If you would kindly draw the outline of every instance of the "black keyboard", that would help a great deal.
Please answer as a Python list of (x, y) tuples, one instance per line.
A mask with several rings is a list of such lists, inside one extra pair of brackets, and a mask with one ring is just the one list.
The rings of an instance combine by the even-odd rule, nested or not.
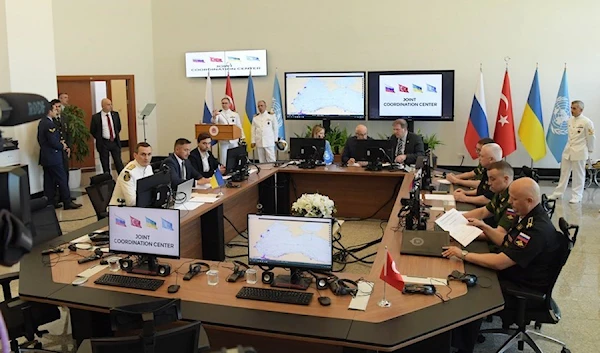
[(156, 279), (152, 279), (137, 277), (120, 275), (110, 274), (104, 274), (94, 282), (96, 284), (128, 288), (144, 290), (155, 291), (164, 284), (164, 280)]
[(303, 305), (309, 305), (314, 293), (301, 292), (286, 290), (278, 290), (265, 288), (243, 287), (237, 294), (236, 297), (242, 299), (247, 299), (281, 303)]

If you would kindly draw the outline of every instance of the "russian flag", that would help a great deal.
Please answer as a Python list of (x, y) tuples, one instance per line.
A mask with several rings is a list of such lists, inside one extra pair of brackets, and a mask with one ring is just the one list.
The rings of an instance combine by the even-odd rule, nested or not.
[(484, 93), (483, 74), (484, 73), (480, 72), (480, 78), (474, 96), (468, 122), (464, 138), (465, 147), (473, 159), (479, 158), (476, 149), (476, 145), (479, 140), (483, 138), (489, 137), (489, 132), (487, 119), (485, 97)]
[(212, 113), (214, 109), (213, 95), (210, 75), (210, 71), (206, 81), (205, 96), (204, 107), (202, 123), (207, 124), (211, 124)]

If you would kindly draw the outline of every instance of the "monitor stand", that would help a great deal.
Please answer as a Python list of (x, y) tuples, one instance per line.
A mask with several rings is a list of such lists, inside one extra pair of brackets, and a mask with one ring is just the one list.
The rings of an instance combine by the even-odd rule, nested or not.
[(291, 275), (277, 275), (271, 285), (273, 287), (291, 289), (295, 289), (304, 290), (308, 289), (312, 282), (312, 277), (303, 277), (302, 274), (303, 271), (295, 268), (290, 268)]
[(156, 256), (141, 256), (136, 264), (134, 264), (131, 270), (126, 272), (145, 275), (157, 276), (161, 275), (159, 272), (159, 265), (158, 260)]

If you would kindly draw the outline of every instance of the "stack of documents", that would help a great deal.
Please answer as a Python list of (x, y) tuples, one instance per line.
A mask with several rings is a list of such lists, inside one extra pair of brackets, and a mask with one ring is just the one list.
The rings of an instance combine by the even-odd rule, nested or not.
[[(451, 209), (439, 217), (435, 222), (440, 227), (445, 231), (448, 231), (451, 237), (452, 237), (462, 245), (465, 247), (478, 237), (483, 232), (479, 228), (468, 225), (468, 221), (460, 212), (455, 209)], [(447, 196), (445, 195), (434, 195), (437, 196)]]

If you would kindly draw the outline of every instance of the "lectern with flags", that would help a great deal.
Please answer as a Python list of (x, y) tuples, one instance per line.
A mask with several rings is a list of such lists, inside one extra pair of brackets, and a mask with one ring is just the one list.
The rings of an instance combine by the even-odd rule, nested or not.
[(404, 287), (404, 282), (401, 275), (397, 269), (395, 263), (388, 250), (386, 245), (386, 262), (383, 267), (381, 273), (380, 277), (384, 282), (383, 299), (377, 304), (381, 307), (388, 307), (392, 305), (386, 298), (386, 284), (388, 284), (400, 291), (402, 291)]

